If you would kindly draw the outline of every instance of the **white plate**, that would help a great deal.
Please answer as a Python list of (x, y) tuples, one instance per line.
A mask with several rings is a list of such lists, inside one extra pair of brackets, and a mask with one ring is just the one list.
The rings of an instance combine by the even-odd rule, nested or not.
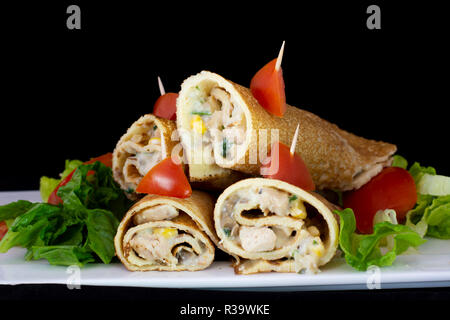
[[(421, 246), (418, 253), (399, 256), (392, 267), (388, 267), (371, 269), (366, 272), (359, 272), (346, 265), (342, 258), (336, 258), (322, 269), (318, 275), (272, 273), (249, 275), (236, 275), (228, 262), (217, 261), (205, 271), (191, 272), (128, 272), (119, 262), (108, 265), (98, 264), (90, 264), (82, 268), (73, 267), (51, 266), (45, 260), (35, 261), (24, 261), (25, 248), (14, 248), (5, 254), (0, 254), (0, 284), (65, 284), (70, 287), (87, 285), (108, 286), (127, 286), (142, 287), (216, 289), (227, 290), (268, 290), (277, 291), (300, 290), (339, 290), (369, 288), (394, 288), (437, 287), (450, 286), (450, 241), (446, 240), (428, 239), (428, 242)], [(0, 192), (0, 205), (20, 199), (35, 201), (41, 201), (38, 191)]]

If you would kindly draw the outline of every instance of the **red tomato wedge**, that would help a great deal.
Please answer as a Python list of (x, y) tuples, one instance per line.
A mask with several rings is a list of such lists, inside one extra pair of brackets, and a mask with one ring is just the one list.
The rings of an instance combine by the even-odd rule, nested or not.
[[(57, 195), (57, 191), (58, 191), (60, 187), (66, 185), (71, 179), (75, 171), (74, 169), (73, 171), (62, 180), (52, 192), (49, 197), (47, 201), (47, 203), (55, 205), (62, 204), (63, 202), (61, 198)], [(97, 161), (103, 162), (102, 163), (106, 166), (112, 168), (112, 153), (107, 153), (98, 157), (92, 158), (88, 161), (87, 161), (83, 164), (91, 164)], [(89, 176), (95, 172), (87, 172)]]
[(55, 205), (62, 204), (63, 202), (61, 198), (57, 195), (57, 191), (58, 191), (60, 187), (65, 186), (71, 179), (75, 171), (74, 169), (73, 171), (62, 180), (52, 192), (49, 196), (47, 203)]
[(382, 170), (380, 173), (359, 189), (344, 193), (343, 198), (343, 202), (344, 208), (349, 208), (353, 209), (355, 215), (357, 228), (359, 232), (367, 234), (373, 232), (373, 222), (374, 216), (378, 210), (392, 209), (396, 211), (397, 219), (400, 222), (404, 220), (407, 212), (414, 207), (417, 201), (417, 195), (415, 183), (411, 175), (407, 170), (396, 167), (389, 167)]
[(269, 156), (270, 160), (265, 164), (261, 166), (261, 175), (267, 178), (276, 179), (284, 181), (297, 186), (307, 191), (312, 191), (315, 189), (315, 185), (307, 168), (301, 156), (296, 153), (292, 154), (287, 146), (279, 142), (273, 145)]
[(1, 221), (0, 224), (0, 240), (2, 240), (2, 239), (7, 232), (8, 230), (8, 228), (5, 222), (3, 221)]
[(92, 158), (88, 161), (87, 161), (83, 164), (91, 164), (96, 162), (97, 161), (101, 162), (102, 163), (106, 166), (110, 168), (112, 168), (112, 155), (114, 155), (110, 152), (108, 153), (107, 153), (98, 157)]
[(188, 198), (192, 193), (192, 189), (181, 165), (174, 162), (170, 156), (156, 165), (151, 169), (147, 173), (136, 188), (136, 191), (140, 193), (153, 194), (182, 198)]
[(275, 68), (277, 59), (274, 59), (257, 72), (251, 81), (250, 88), (253, 95), (264, 109), (275, 116), (282, 117), (286, 111), (286, 107), (285, 86), (281, 66), (278, 71)]
[(153, 112), (153, 114), (159, 117), (171, 120), (176, 120), (176, 101), (178, 97), (178, 93), (167, 93), (165, 94), (160, 96), (156, 101), (154, 105)]

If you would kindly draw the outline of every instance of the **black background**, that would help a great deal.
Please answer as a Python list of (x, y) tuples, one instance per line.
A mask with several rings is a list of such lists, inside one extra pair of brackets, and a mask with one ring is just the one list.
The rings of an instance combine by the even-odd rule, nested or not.
[[(40, 175), (56, 176), (63, 168), (65, 159), (87, 159), (112, 150), (120, 137), (139, 116), (152, 111), (153, 104), (159, 95), (157, 76), (161, 77), (167, 91), (178, 91), (184, 78), (203, 70), (214, 71), (238, 83), (248, 86), (254, 73), (267, 62), (277, 56), (282, 41), (286, 40), (283, 68), (288, 103), (309, 110), (351, 132), (369, 138), (395, 143), (399, 152), (410, 161), (436, 167), (439, 173), (449, 175), (450, 171), (445, 154), (448, 134), (448, 53), (444, 9), (434, 4), (398, 2), (396, 6), (380, 1), (382, 30), (368, 30), (366, 26), (366, 7), (373, 2), (352, 4), (342, 1), (327, 3), (319, 0), (310, 5), (278, 1), (269, 6), (259, 2), (232, 1), (220, 3), (201, 1), (144, 5), (140, 2), (88, 1), (56, 1), (15, 5), (2, 9), (2, 51), (4, 55), (2, 67), (2, 124), (0, 128), (2, 147), (0, 182), (0, 190), (37, 189)], [(68, 30), (66, 26), (66, 7), (75, 2), (81, 7), (81, 30)]]
[[(185, 78), (202, 70), (210, 70), (247, 87), (254, 73), (266, 63), (277, 56), (282, 41), (286, 40), (283, 68), (288, 103), (309, 110), (351, 132), (369, 138), (395, 143), (399, 153), (411, 161), (436, 167), (438, 173), (450, 175), (447, 155), (449, 131), (448, 104), (448, 35), (444, 8), (429, 2), (380, 2), (318, 1), (306, 3), (276, 1), (272, 3), (243, 1), (212, 2), (192, 1), (163, 3), (122, 1), (74, 1), (16, 2), (1, 8), (2, 59), (1, 76), (1, 125), (0, 190), (20, 190), (37, 189), (40, 175), (56, 176), (62, 171), (65, 159), (86, 159), (111, 151), (120, 137), (139, 116), (152, 111), (153, 104), (159, 95), (157, 76), (161, 77), (167, 91), (177, 92)], [(67, 30), (66, 25), (66, 7), (77, 3), (81, 9), (81, 30)], [(366, 26), (368, 4), (378, 4), (381, 8), (381, 30), (368, 30)]]

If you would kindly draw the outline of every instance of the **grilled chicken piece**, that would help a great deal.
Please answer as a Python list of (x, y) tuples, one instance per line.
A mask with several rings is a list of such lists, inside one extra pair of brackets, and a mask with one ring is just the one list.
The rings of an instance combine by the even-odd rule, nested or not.
[(258, 193), (257, 202), (260, 206), (260, 208), (266, 215), (270, 212), (274, 213), (280, 216), (287, 216), (290, 211), (289, 203), (289, 199), (286, 195), (286, 192), (280, 191), (273, 188), (261, 188)]
[(252, 227), (242, 226), (239, 232), (239, 236), (241, 243), (242, 248), (247, 251), (252, 252), (257, 252), (270, 251), (274, 249), (277, 238), (275, 234), (270, 228), (266, 227)]
[(179, 215), (178, 209), (177, 209), (171, 205), (164, 204), (162, 205), (158, 205), (147, 209), (135, 215), (133, 219), (136, 225), (142, 224), (150, 221), (171, 220)]
[(167, 258), (171, 256), (170, 248), (168, 241), (156, 235), (143, 232), (137, 234), (131, 239), (130, 244), (131, 246), (138, 255), (143, 258), (150, 261), (158, 260), (167, 263)]

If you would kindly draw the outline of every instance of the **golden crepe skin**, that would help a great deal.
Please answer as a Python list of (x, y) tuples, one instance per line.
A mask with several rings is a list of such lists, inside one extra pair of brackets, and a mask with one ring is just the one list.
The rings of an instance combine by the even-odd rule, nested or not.
[[(218, 239), (214, 231), (212, 215), (214, 200), (209, 194), (200, 191), (194, 190), (191, 197), (184, 199), (154, 195), (147, 195), (132, 206), (120, 223), (114, 239), (116, 254), (124, 266), (131, 271), (149, 271), (153, 270), (162, 271), (195, 271), (205, 269), (213, 262), (215, 250), (214, 244), (218, 245)], [(132, 232), (132, 228), (172, 228), (189, 235), (197, 241), (201, 242), (204, 250), (201, 257), (201, 264), (193, 265), (188, 265), (169, 263), (158, 263), (142, 261), (136, 258), (126, 233)], [(153, 208), (159, 205), (169, 205), (179, 210), (180, 214), (176, 218), (156, 221), (152, 221), (141, 224), (136, 224), (134, 217), (149, 208)], [(138, 264), (133, 262), (137, 260), (141, 263)], [(129, 257), (134, 256), (134, 261)]]
[[(214, 154), (216, 164), (204, 164), (205, 171), (216, 172), (219, 168), (238, 171), (251, 175), (259, 175), (261, 165), (261, 156), (254, 157), (250, 151), (262, 139), (261, 130), (265, 130), (267, 137), (271, 137), (271, 130), (277, 129), (280, 142), (289, 146), (299, 123), (299, 133), (295, 151), (300, 154), (307, 166), (315, 184), (318, 189), (330, 189), (344, 191), (358, 188), (367, 182), (385, 167), (391, 165), (391, 157), (396, 151), (396, 146), (388, 143), (365, 139), (344, 131), (337, 126), (307, 111), (288, 105), (286, 112), (283, 117), (277, 117), (269, 113), (261, 107), (248, 88), (234, 83), (212, 72), (204, 71), (188, 78), (183, 82), (177, 103), (177, 127), (189, 131), (189, 122), (190, 116), (188, 108), (192, 88), (203, 87), (205, 91), (215, 87), (223, 89), (229, 94), (231, 100), (241, 108), (245, 116), (246, 131), (244, 144), (242, 150), (232, 159), (222, 159), (218, 153)], [(185, 137), (181, 136), (183, 147), (188, 154), (195, 151), (188, 148)], [(272, 143), (268, 141), (268, 151)]]

